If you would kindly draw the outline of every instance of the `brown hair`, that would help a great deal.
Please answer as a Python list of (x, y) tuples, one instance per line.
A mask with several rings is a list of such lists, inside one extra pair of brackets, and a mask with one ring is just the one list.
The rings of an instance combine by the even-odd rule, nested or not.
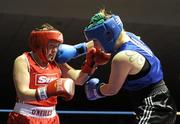
[(40, 26), (36, 28), (35, 27), (35, 31), (44, 31), (57, 30), (57, 29), (50, 25), (51, 24), (46, 23), (44, 24), (43, 24)]

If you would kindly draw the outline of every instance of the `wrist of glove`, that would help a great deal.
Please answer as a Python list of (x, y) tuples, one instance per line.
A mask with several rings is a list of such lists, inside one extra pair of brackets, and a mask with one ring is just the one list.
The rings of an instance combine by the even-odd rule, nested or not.
[(94, 73), (94, 72), (97, 68), (97, 65), (96, 67), (95, 62), (90, 63), (89, 64), (86, 60), (83, 65), (81, 70), (82, 70), (83, 73), (88, 73), (90, 75)]
[(104, 85), (104, 83), (99, 83), (99, 79), (95, 78), (93, 78), (91, 79), (90, 80), (86, 82), (85, 86), (85, 90), (86, 96), (88, 100), (95, 100), (106, 97), (100, 92), (100, 87)]
[(46, 86), (42, 87), (36, 89), (36, 98), (39, 102), (39, 100), (44, 100), (52, 96), (59, 96), (63, 98), (63, 99), (67, 101), (72, 99), (74, 95), (75, 89), (75, 85), (73, 80), (69, 78), (60, 78), (58, 79), (53, 81)]
[(96, 67), (94, 59), (94, 55), (96, 51), (96, 50), (97, 49), (93, 48), (89, 50), (86, 56), (86, 59), (83, 65), (81, 70), (82, 70), (83, 73), (87, 73), (90, 74), (94, 72), (92, 71), (96, 69)]

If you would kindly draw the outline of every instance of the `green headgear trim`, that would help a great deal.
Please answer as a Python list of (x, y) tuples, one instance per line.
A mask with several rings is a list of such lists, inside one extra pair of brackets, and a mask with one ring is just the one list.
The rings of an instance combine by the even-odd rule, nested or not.
[(91, 18), (90, 23), (88, 26), (89, 27), (85, 27), (89, 29), (98, 25), (104, 23), (105, 19), (106, 21), (105, 15), (101, 13), (98, 13), (96, 14)]

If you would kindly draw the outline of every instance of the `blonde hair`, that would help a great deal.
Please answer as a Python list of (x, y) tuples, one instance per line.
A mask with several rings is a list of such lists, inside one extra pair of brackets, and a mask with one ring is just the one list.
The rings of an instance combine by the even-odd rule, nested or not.
[(100, 8), (99, 13), (101, 13), (106, 19), (111, 17), (112, 16), (111, 12), (107, 12), (105, 9), (101, 9)]

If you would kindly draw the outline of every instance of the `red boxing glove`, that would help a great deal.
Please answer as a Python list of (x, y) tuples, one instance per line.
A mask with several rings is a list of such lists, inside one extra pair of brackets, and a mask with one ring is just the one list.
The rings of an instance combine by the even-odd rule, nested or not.
[(72, 99), (74, 95), (75, 89), (75, 85), (73, 80), (69, 78), (60, 78), (58, 79), (53, 81), (48, 85), (44, 87), (38, 88), (36, 91), (36, 96), (37, 100), (44, 100), (52, 96), (60, 96), (65, 100), (67, 101)]
[(87, 53), (85, 62), (82, 68), (82, 72), (84, 73), (88, 73), (88, 74), (92, 73), (93, 69), (95, 70), (95, 67), (99, 65), (103, 65), (107, 63), (110, 59), (111, 58), (111, 54), (110, 53), (106, 53), (100, 49), (98, 48), (91, 48)]
[(91, 73), (93, 69), (95, 64), (94, 58), (95, 52), (96, 54), (96, 49), (95, 48), (91, 48), (90, 51), (89, 49), (86, 55), (86, 59), (83, 66), (82, 67), (82, 71), (83, 73), (87, 73), (90, 74)]
[(96, 65), (103, 65), (108, 63), (111, 57), (111, 54), (110, 53), (106, 53), (100, 49), (98, 48), (96, 48), (96, 52), (94, 56), (94, 60)]

